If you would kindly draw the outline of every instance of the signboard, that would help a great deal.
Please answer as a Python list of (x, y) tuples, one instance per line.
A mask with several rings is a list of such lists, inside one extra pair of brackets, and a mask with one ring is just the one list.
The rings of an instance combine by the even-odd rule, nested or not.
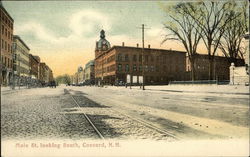
[(132, 79), (132, 81), (133, 83), (137, 83), (137, 76), (133, 76)]
[(129, 74), (128, 73), (126, 82), (129, 83), (131, 82), (131, 78)]
[(139, 76), (139, 83), (143, 83), (143, 76)]

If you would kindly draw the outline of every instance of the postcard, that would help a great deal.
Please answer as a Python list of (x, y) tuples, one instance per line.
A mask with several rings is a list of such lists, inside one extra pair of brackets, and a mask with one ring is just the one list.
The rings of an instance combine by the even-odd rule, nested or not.
[(249, 156), (249, 1), (243, 1), (104, 1), (5, 1), (0, 1), (0, 27), (1, 75), (0, 79), (1, 89), (1, 154), (5, 157), (27, 156), (38, 157), (58, 156), (62, 157), (95, 156)]

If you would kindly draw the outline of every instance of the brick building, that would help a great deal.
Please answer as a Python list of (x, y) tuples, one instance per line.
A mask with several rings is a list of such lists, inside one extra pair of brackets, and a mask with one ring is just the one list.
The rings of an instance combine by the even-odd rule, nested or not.
[[(105, 33), (102, 29), (100, 37), (101, 39), (96, 43), (95, 58), (95, 75), (96, 83), (101, 84), (110, 84), (125, 83), (129, 80), (135, 84), (139, 83), (140, 79), (144, 75), (146, 84), (166, 84), (170, 81), (176, 81), (185, 79), (185, 74), (184, 76), (186, 65), (186, 54), (185, 52), (169, 50), (159, 49), (153, 49), (149, 47), (144, 49), (144, 57), (142, 57), (142, 50), (137, 43), (137, 47), (130, 47), (124, 46), (116, 46), (110, 47), (110, 43), (105, 39)], [(144, 58), (144, 62), (142, 62), (142, 58)]]
[(30, 76), (33, 80), (34, 79), (38, 80), (39, 74), (39, 70), (40, 58), (38, 56), (34, 56), (31, 54), (29, 54), (30, 62)]
[[(220, 56), (214, 56), (214, 63), (212, 68), (213, 72), (213, 80), (218, 80), (220, 81), (225, 80), (229, 80), (230, 72), (229, 68), (231, 64), (226, 57)], [(206, 54), (197, 54), (195, 57), (195, 65), (194, 63), (196, 75), (195, 80), (209, 80), (209, 62), (208, 55)], [(244, 65), (244, 60), (242, 59), (237, 59), (235, 64), (238, 65)], [(187, 59), (187, 64), (186, 69), (189, 73), (191, 71), (191, 67), (188, 58)], [(191, 72), (190, 74), (190, 80), (191, 78)]]
[(3, 6), (1, 2), (0, 3), (0, 45), (0, 54), (1, 58), (0, 65), (0, 69), (1, 73), (0, 82), (1, 85), (8, 85), (11, 83), (11, 79), (13, 74), (13, 57), (12, 50), (13, 32), (13, 27), (14, 21), (10, 15), (8, 13)]
[(15, 57), (13, 58), (14, 60), (14, 72), (16, 82), (18, 79), (18, 84), (25, 85), (27, 85), (30, 74), (29, 52), (30, 50), (28, 46), (25, 43), (19, 36), (15, 35), (14, 34), (13, 41), (13, 52)]

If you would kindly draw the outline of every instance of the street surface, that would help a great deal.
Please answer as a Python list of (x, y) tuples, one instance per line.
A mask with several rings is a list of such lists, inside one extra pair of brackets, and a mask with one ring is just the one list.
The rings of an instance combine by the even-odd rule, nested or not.
[[(233, 91), (228, 91), (227, 86), (217, 86), (221, 89), (209, 91), (212, 87), (205, 86), (199, 91), (199, 87), (192, 86), (193, 90), (184, 90), (179, 86), (171, 86), (164, 89), (153, 87), (147, 87), (145, 91), (140, 90), (138, 86), (131, 89), (123, 87), (74, 87), (61, 85), (55, 89), (53, 88), (44, 88), (22, 89), (13, 91), (9, 90), (3, 90), (1, 97), (1, 134), (3, 139), (97, 139), (99, 138), (82, 113), (86, 113), (96, 126), (105, 138), (120, 139), (146, 139), (153, 140), (174, 141), (172, 137), (159, 132), (131, 119), (125, 115), (138, 119), (168, 131), (183, 140), (194, 139), (247, 139), (249, 132), (249, 102), (248, 91), (244, 88)], [(71, 98), (71, 94), (79, 104), (78, 107)]]

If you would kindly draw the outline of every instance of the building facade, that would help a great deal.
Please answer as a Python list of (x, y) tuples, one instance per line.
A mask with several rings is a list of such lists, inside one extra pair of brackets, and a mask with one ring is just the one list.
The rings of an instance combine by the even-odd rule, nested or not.
[(94, 73), (95, 67), (94, 60), (89, 61), (85, 66), (84, 71), (84, 81), (86, 85), (94, 85), (95, 83), (95, 71)]
[[(220, 56), (214, 56), (213, 70), (213, 80), (223, 81), (231, 79), (230, 78), (230, 72), (229, 68), (231, 64), (226, 57)], [(209, 56), (206, 54), (197, 54), (194, 56), (195, 60), (194, 66), (195, 68), (195, 80), (209, 80)], [(244, 60), (242, 59), (237, 59), (236, 62), (237, 65), (241, 65), (244, 64)], [(190, 62), (189, 61), (187, 57), (187, 71), (190, 72), (191, 70)], [(191, 80), (191, 73), (189, 73), (190, 75), (189, 79)]]
[(39, 71), (40, 57), (32, 55), (33, 54), (29, 54), (30, 64), (30, 74), (31, 82), (30, 80), (31, 85), (35, 85), (38, 84), (39, 80), (37, 79), (42, 76), (39, 76)]
[(77, 83), (75, 84), (79, 85), (83, 84), (85, 80), (84, 75), (84, 70), (80, 65), (77, 70), (77, 76), (76, 74), (77, 79)]
[(133, 47), (121, 46), (114, 46), (110, 48), (110, 44), (105, 38), (105, 32), (101, 30), (100, 40), (96, 43), (95, 58), (95, 78), (97, 84), (119, 84), (130, 83), (137, 84), (142, 82), (142, 75), (144, 78), (145, 84), (168, 84), (169, 81), (176, 81), (185, 79), (183, 73), (185, 73), (186, 63), (186, 52), (177, 51), (160, 49), (151, 49), (149, 44), (148, 48), (141, 49), (137, 44), (137, 47)]
[(18, 85), (27, 85), (28, 83), (29, 78), (30, 74), (30, 68), (29, 53), (30, 49), (29, 48), (25, 43), (19, 36), (15, 35), (14, 34), (13, 40), (13, 44), (14, 62), (14, 77), (16, 81), (17, 84), (18, 82)]
[(1, 58), (0, 67), (1, 75), (0, 80), (0, 84), (3, 85), (9, 85), (11, 82), (12, 77), (13, 73), (13, 54), (12, 50), (13, 34), (13, 27), (14, 21), (10, 15), (8, 13), (3, 6), (1, 2), (0, 3), (0, 31), (0, 53)]

